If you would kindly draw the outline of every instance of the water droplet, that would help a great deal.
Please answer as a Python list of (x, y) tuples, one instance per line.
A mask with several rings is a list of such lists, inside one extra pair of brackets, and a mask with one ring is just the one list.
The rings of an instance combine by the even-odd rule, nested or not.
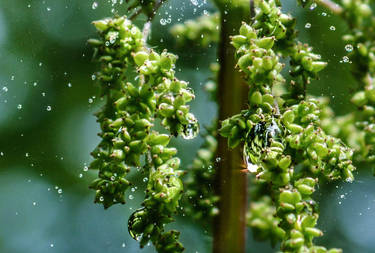
[(335, 26), (330, 26), (330, 30), (333, 31), (337, 30), (336, 29)]
[(353, 46), (351, 44), (347, 44), (346, 46), (345, 44), (345, 50), (348, 52), (352, 52), (353, 50)]
[(184, 126), (184, 130), (181, 134), (184, 139), (192, 139), (196, 137), (198, 135), (199, 131), (199, 125), (196, 119), (189, 121), (192, 122)]
[(58, 189), (58, 193), (61, 194), (62, 194), (62, 189)]
[(22, 108), (22, 104), (18, 104), (17, 107), (18, 110), (21, 110)]
[(48, 10), (46, 11), (51, 11), (51, 8), (49, 7), (45, 8)]
[(104, 201), (104, 197), (102, 196), (98, 199), (102, 202)]
[(35, 202), (32, 203), (34, 207), (35, 206), (38, 204)]
[(96, 9), (98, 7), (98, 3), (97, 2), (93, 2), (92, 5), (92, 9)]
[(52, 244), (51, 242), (50, 247), (53, 248), (54, 246), (53, 242)]
[(123, 242), (121, 246), (124, 248), (126, 247), (126, 244), (124, 243)]
[(164, 26), (165, 25), (167, 24), (167, 20), (162, 18), (161, 20), (160, 18), (160, 24)]
[(73, 84), (69, 83), (66, 85), (70, 88), (73, 86), (71, 85)]
[(148, 180), (148, 178), (146, 176), (144, 179), (143, 177), (143, 182), (147, 182)]
[(5, 92), (8, 92), (8, 88), (5, 86), (1, 89)]
[(132, 200), (134, 199), (134, 196), (133, 195), (129, 195), (129, 199)]
[(141, 237), (144, 234), (140, 231), (136, 231), (134, 227), (133, 228), (134, 224), (139, 223), (144, 223), (143, 219), (147, 213), (144, 211), (145, 207), (138, 209), (134, 212), (132, 214), (129, 218), (128, 223), (128, 231), (130, 235), (133, 239), (138, 241)]
[(310, 9), (310, 10), (314, 10), (317, 6), (317, 4), (315, 2), (311, 4)]
[(344, 56), (343, 58), (343, 62), (347, 63), (348, 61), (349, 63), (349, 59), (348, 56)]
[(84, 172), (88, 171), (88, 166), (85, 165), (83, 169), (83, 171), (86, 171)]
[(79, 175), (79, 178), (82, 178), (83, 176), (83, 174), (81, 172)]
[(322, 12), (322, 16), (327, 16), (327, 13), (326, 12)]
[(306, 23), (305, 26), (306, 30), (307, 29), (311, 28), (311, 23)]
[(40, 68), (42, 66), (42, 62), (40, 62), (39, 64)]
[(29, 157), (29, 153), (27, 153), (26, 152), (25, 157)]
[(93, 99), (91, 98), (89, 98), (88, 101), (90, 104), (93, 103)]

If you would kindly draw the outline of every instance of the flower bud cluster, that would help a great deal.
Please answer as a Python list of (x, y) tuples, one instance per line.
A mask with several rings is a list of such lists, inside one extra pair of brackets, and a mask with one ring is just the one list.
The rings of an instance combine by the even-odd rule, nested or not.
[(355, 148), (359, 159), (364, 159), (371, 162), (375, 160), (375, 133), (373, 129), (375, 122), (375, 80), (375, 42), (374, 44), (375, 34), (374, 30), (375, 20), (372, 8), (369, 0), (342, 0), (338, 3), (343, 9), (341, 15), (348, 25), (349, 29), (349, 33), (343, 36), (343, 39), (346, 43), (345, 49), (348, 53), (348, 62), (350, 59), (352, 74), (359, 83), (359, 89), (354, 94), (351, 101), (359, 110), (347, 116), (352, 120), (350, 122), (357, 127), (356, 131), (363, 134), (352, 134), (347, 136), (346, 143), (356, 143)]
[(187, 190), (185, 196), (186, 202), (188, 203), (184, 209), (184, 213), (188, 216), (200, 221), (205, 224), (212, 221), (212, 217), (216, 216), (218, 213), (217, 203), (220, 198), (214, 194), (214, 179), (216, 167), (215, 156), (217, 148), (216, 131), (216, 123), (213, 127), (209, 128), (203, 144), (197, 152), (197, 155), (192, 164), (189, 171), (189, 176), (186, 182), (186, 188)]
[(208, 15), (203, 15), (199, 17), (195, 20), (188, 20), (183, 23), (185, 24), (177, 24), (172, 27), (171, 30), (172, 35), (175, 37), (179, 46), (184, 46), (194, 44), (202, 47), (206, 47), (213, 43), (218, 42), (219, 38), (220, 13), (216, 13)]
[(281, 2), (277, 0), (255, 0), (256, 9), (256, 13), (252, 27), (258, 31), (258, 36), (274, 36), (277, 42), (275, 47), (277, 51), (284, 52), (294, 45), (293, 41), (296, 36), (296, 32), (294, 28), (296, 24), (296, 21), (291, 15), (282, 13), (279, 2)]
[[(99, 177), (90, 185), (96, 192), (96, 202), (102, 203), (106, 209), (115, 203), (125, 203), (125, 192), (131, 183), (126, 180), (126, 176), (132, 166), (143, 167), (144, 172), (149, 173), (145, 200), (142, 208), (133, 213), (129, 219), (128, 226), (129, 232), (134, 239), (139, 240), (142, 248), (151, 240), (159, 252), (183, 252), (183, 246), (177, 241), (179, 233), (174, 231), (164, 233), (164, 224), (173, 221), (171, 217), (177, 210), (183, 190), (183, 185), (180, 177), (183, 173), (179, 170), (180, 162), (179, 158), (175, 157), (177, 150), (168, 146), (170, 139), (170, 135), (160, 133), (152, 129), (156, 118), (160, 119), (162, 125), (174, 136), (181, 135), (188, 140), (195, 137), (198, 132), (199, 128), (196, 118), (189, 111), (188, 103), (194, 98), (194, 94), (186, 82), (178, 80), (175, 76), (174, 65), (177, 57), (165, 51), (160, 54), (146, 47), (140, 30), (124, 17), (108, 19), (94, 22), (100, 36), (99, 40), (89, 40), (96, 48), (96, 57), (101, 63), (101, 69), (97, 76), (102, 89), (102, 95), (107, 98), (105, 105), (97, 115), (102, 131), (99, 135), (103, 139), (92, 153), (95, 159), (89, 167), (99, 170)], [(129, 73), (132, 68), (136, 70), (137, 75), (134, 82)]]
[(258, 37), (255, 29), (244, 22), (240, 29), (240, 34), (232, 37), (232, 45), (237, 49), (237, 54), (240, 58), (238, 60), (238, 66), (241, 71), (245, 73), (246, 77), (250, 80), (252, 84), (263, 86), (271, 86), (275, 83), (284, 81), (284, 80), (280, 73), (284, 65), (280, 63), (278, 57), (272, 49), (276, 38), (272, 36), (268, 37)]
[[(220, 134), (228, 138), (228, 145), (232, 148), (243, 143), (244, 160), (249, 172), (254, 174), (258, 190), (252, 197), (253, 201), (248, 214), (248, 223), (256, 232), (258, 239), (270, 239), (274, 243), (281, 240), (281, 251), (290, 253), (307, 252), (342, 252), (337, 249), (328, 249), (313, 245), (313, 239), (323, 234), (316, 226), (318, 216), (317, 203), (311, 198), (319, 179), (333, 180), (342, 179), (352, 182), (355, 168), (352, 164), (353, 151), (344, 145), (340, 140), (325, 133), (320, 126), (321, 109), (318, 100), (305, 98), (305, 89), (311, 78), (317, 78), (317, 73), (327, 66), (325, 62), (320, 61), (320, 57), (312, 52), (311, 48), (294, 40), (295, 33), (293, 24), (286, 26), (280, 19), (285, 16), (280, 11), (279, 1), (269, 0), (255, 1), (256, 16), (252, 27), (244, 23), (240, 29), (240, 35), (233, 36), (232, 42), (237, 51), (238, 66), (250, 86), (249, 101), (249, 109), (222, 122)], [(280, 73), (283, 66), (278, 59), (278, 54), (291, 59), (291, 75), (295, 80), (289, 92), (277, 99), (272, 93), (273, 86), (284, 81)], [(264, 61), (266, 57), (271, 60), (270, 68), (265, 68)], [(275, 29), (280, 29), (284, 35), (277, 34), (278, 40), (275, 34)], [(288, 44), (277, 44), (284, 39)], [(294, 20), (289, 16), (285, 15), (290, 20)], [(274, 73), (271, 79), (269, 73)], [(263, 54), (256, 54), (259, 50)]]

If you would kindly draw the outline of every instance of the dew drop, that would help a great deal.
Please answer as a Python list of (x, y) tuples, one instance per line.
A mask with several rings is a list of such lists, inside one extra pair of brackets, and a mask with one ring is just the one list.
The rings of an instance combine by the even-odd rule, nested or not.
[(345, 44), (345, 50), (348, 52), (352, 52), (353, 50), (353, 46), (351, 44), (347, 44), (346, 46)]
[(134, 199), (134, 196), (133, 195), (129, 195), (129, 199), (132, 200)]
[(92, 5), (92, 9), (96, 9), (98, 7), (98, 3), (97, 2), (93, 2)]
[(333, 31), (337, 30), (336, 29), (336, 27), (334, 26), (330, 26), (330, 30)]
[(196, 0), (190, 0), (193, 5), (196, 6), (198, 5), (198, 1)]
[(61, 194), (62, 194), (62, 189), (58, 189), (58, 193)]
[(191, 139), (195, 138), (198, 135), (199, 131), (199, 125), (197, 121), (195, 120), (191, 120), (190, 123), (184, 126), (184, 130), (181, 134), (184, 139)]
[(312, 3), (309, 9), (312, 10), (313, 10), (317, 7), (317, 3), (313, 2), (315, 3)]
[(22, 104), (18, 104), (17, 107), (18, 110), (21, 110), (22, 108)]
[(5, 92), (8, 92), (8, 88), (5, 86), (1, 89)]
[(305, 26), (306, 30), (307, 29), (311, 28), (311, 23), (306, 23)]
[(135, 225), (133, 224), (145, 222), (143, 221), (143, 217), (145, 217), (146, 212), (145, 214), (144, 208), (145, 207), (138, 209), (134, 212), (133, 212), (129, 218), (128, 223), (128, 231), (130, 235), (133, 239), (138, 241), (142, 237), (143, 233), (135, 230), (135, 229), (133, 226)]

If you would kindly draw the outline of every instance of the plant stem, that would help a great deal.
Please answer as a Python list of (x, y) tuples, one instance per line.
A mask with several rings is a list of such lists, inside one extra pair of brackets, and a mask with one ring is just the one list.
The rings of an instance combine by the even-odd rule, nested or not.
[[(214, 224), (214, 238), (213, 253), (241, 253), (245, 252), (246, 232), (247, 189), (247, 177), (245, 173), (241, 172), (241, 167), (242, 162), (241, 151), (239, 147), (233, 150), (229, 150), (226, 139), (219, 137), (218, 154), (222, 161), (218, 164), (218, 171), (215, 184), (216, 192), (220, 197), (219, 208), (219, 214), (216, 218)], [(223, 120), (240, 112), (246, 104), (247, 98), (247, 86), (244, 82), (239, 73), (235, 68), (236, 62), (234, 57), (235, 51), (234, 47), (230, 43), (230, 36), (237, 33), (242, 21), (246, 21), (249, 17), (249, 9), (247, 4), (247, 8), (235, 8), (222, 10), (221, 23), (221, 39), (219, 47), (219, 59), (221, 67), (219, 74), (218, 92), (219, 112), (219, 119)]]
[(333, 14), (338, 15), (338, 16), (342, 14), (344, 10), (343, 9), (341, 6), (335, 3), (330, 0), (317, 0), (316, 3), (321, 6), (325, 8), (330, 10)]

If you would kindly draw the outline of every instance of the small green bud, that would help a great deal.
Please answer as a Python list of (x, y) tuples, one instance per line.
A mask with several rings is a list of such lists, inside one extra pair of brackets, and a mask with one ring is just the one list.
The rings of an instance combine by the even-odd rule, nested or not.
[(289, 110), (288, 110), (284, 112), (282, 116), (282, 120), (285, 124), (289, 124), (294, 122), (295, 116), (293, 111)]
[(148, 60), (148, 53), (143, 51), (140, 51), (136, 53), (133, 56), (133, 58), (136, 64), (139, 66), (143, 65), (146, 60)]
[(250, 97), (250, 102), (253, 104), (257, 105), (262, 104), (262, 94), (258, 91), (256, 91), (252, 93), (249, 93)]
[(356, 93), (355, 93), (351, 100), (356, 106), (360, 107), (366, 104), (368, 100), (367, 101), (366, 95), (364, 91), (360, 91)]
[(108, 29), (109, 27), (108, 22), (105, 20), (100, 20), (96, 21), (93, 21), (92, 23), (96, 28), (97, 30), (102, 32)]
[(275, 41), (275, 37), (266, 37), (259, 39), (254, 42), (260, 47), (266, 49), (271, 49), (273, 46)]

